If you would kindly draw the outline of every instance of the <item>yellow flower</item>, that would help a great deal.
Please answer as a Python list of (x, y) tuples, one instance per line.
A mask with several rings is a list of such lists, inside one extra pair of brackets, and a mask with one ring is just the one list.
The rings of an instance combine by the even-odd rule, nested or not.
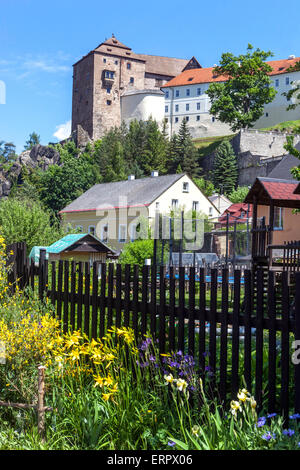
[(177, 387), (179, 391), (185, 391), (187, 387), (187, 382), (183, 379), (177, 379), (176, 384)]
[(165, 379), (167, 383), (172, 383), (174, 380), (173, 375), (171, 374), (167, 375), (164, 375), (164, 379)]
[(104, 393), (102, 396), (102, 398), (106, 401), (110, 400), (109, 399), (112, 395), (112, 393)]
[(237, 397), (240, 401), (245, 402), (247, 398), (247, 397), (246, 393), (242, 390), (243, 391), (239, 391), (239, 394), (238, 392)]

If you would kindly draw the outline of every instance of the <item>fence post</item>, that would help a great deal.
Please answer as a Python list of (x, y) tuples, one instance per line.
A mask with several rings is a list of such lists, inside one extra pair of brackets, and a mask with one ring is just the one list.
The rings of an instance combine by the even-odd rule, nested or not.
[(39, 296), (40, 300), (43, 300), (44, 293), (45, 291), (46, 278), (45, 267), (46, 255), (46, 251), (45, 249), (41, 249), (40, 251), (39, 268)]
[[(295, 275), (296, 282), (295, 305), (295, 341), (300, 341), (300, 272), (296, 272)], [(295, 412), (300, 414), (300, 363), (295, 364)]]
[(45, 409), (44, 405), (45, 383), (45, 367), (41, 365), (38, 368), (38, 401), (37, 405), (38, 421), (38, 432), (43, 441), (44, 438), (45, 428)]

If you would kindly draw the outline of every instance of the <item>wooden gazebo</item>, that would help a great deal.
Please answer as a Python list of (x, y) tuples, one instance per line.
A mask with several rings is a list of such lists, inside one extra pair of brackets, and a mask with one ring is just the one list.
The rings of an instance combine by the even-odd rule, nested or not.
[[(244, 202), (253, 204), (252, 243), (252, 259), (253, 265), (271, 266), (272, 262), (272, 254), (273, 250), (281, 250), (284, 258), (282, 266), (297, 268), (300, 270), (300, 242), (295, 240), (300, 240), (300, 226), (295, 221), (294, 233), (299, 235), (293, 240), (285, 240), (282, 244), (273, 245), (273, 239), (275, 226), (274, 222), (275, 208), (279, 208), (300, 209), (300, 184), (294, 180), (287, 180), (271, 178), (258, 177), (251, 188)], [(268, 206), (268, 223), (267, 225), (265, 217), (258, 218), (258, 208), (261, 206)], [(284, 262), (288, 257), (289, 263)]]

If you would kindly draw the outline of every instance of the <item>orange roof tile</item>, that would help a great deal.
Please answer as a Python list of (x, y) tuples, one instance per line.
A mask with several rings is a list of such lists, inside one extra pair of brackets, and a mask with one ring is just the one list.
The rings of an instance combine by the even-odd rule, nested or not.
[[(201, 68), (189, 70), (184, 71), (176, 77), (171, 80), (166, 84), (162, 87), (179, 86), (198, 84), (216, 82), (223, 82), (227, 80), (227, 76), (214, 76), (213, 71), (214, 67), (210, 67), (208, 68)], [(293, 59), (286, 59), (274, 61), (268, 61), (267, 64), (271, 66), (273, 70), (269, 75), (276, 75), (286, 73), (288, 68), (295, 65), (296, 63), (300, 61), (300, 57)]]

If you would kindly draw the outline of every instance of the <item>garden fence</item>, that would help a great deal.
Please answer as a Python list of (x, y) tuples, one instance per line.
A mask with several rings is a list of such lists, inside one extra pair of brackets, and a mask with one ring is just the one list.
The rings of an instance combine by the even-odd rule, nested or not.
[(15, 252), (10, 281), (19, 279), (20, 287), (31, 286), (41, 299), (47, 297), (54, 307), (55, 314), (61, 322), (63, 331), (78, 329), (84, 331), (89, 338), (101, 338), (112, 325), (132, 327), (138, 340), (148, 333), (153, 336), (161, 354), (177, 351), (193, 356), (202, 379), (207, 386), (216, 385), (221, 403), (233, 399), (239, 389), (245, 386), (255, 396), (259, 409), (266, 406), (269, 412), (282, 412), (286, 419), (291, 408), (300, 414), (300, 356), (292, 347), (293, 341), (300, 342), (300, 272), (290, 273), (286, 271), (279, 273), (262, 269), (241, 271), (236, 269), (230, 276), (228, 269), (211, 269), (208, 274), (203, 267), (196, 273), (195, 268), (171, 267), (167, 274), (164, 267), (135, 266), (68, 261), (49, 262), (45, 258), (45, 251), (41, 251), (39, 267), (27, 259), (24, 246), (19, 244), (9, 248)]

